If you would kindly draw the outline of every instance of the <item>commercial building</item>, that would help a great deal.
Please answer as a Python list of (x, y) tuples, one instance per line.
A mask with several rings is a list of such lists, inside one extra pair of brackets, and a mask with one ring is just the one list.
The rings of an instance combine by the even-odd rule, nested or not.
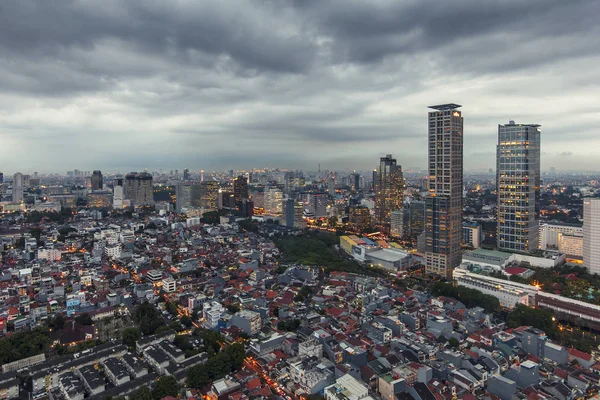
[(475, 222), (467, 222), (463, 224), (463, 243), (471, 246), (478, 249), (481, 245), (481, 241), (482, 233), (481, 225)]
[(154, 204), (153, 193), (153, 179), (152, 175), (146, 172), (139, 173), (135, 172), (125, 175), (124, 186), (124, 195), (125, 199), (130, 200), (133, 205), (137, 207), (139, 206), (150, 205)]
[(397, 237), (403, 237), (408, 235), (410, 229), (409, 222), (410, 217), (409, 212), (406, 208), (402, 208), (391, 212), (390, 219), (390, 235)]
[(118, 177), (115, 181), (113, 188), (113, 208), (118, 209), (119, 209), (123, 208), (124, 204), (124, 194), (123, 179)]
[(562, 234), (562, 233), (558, 235), (558, 251), (566, 255), (567, 257), (579, 259), (583, 258), (583, 242), (584, 244), (583, 234)]
[(425, 227), (425, 201), (416, 201), (412, 200), (408, 206), (409, 210), (409, 233), (410, 237), (414, 239), (418, 237), (424, 231)]
[(277, 188), (266, 188), (264, 194), (264, 207), (265, 211), (269, 214), (277, 215), (281, 215), (282, 211), (283, 191)]
[[(468, 288), (475, 289), (485, 294), (488, 294), (498, 298), (501, 306), (507, 308), (513, 308), (518, 304), (523, 304), (528, 305), (529, 303), (531, 292), (536, 290), (532, 285), (528, 291), (519, 284), (509, 281), (493, 278), (487, 276), (471, 273), (460, 268), (456, 268), (453, 273), (453, 277), (459, 286), (463, 286)], [(527, 287), (528, 285), (521, 285)]]
[(353, 206), (349, 208), (349, 223), (353, 225), (356, 229), (363, 229), (371, 225), (371, 218), (370, 211), (367, 207), (361, 206)]
[(324, 193), (316, 193), (310, 195), (310, 204), (316, 218), (321, 218), (327, 216), (327, 209), (328, 195)]
[(365, 260), (369, 261), (378, 267), (392, 271), (396, 271), (405, 270), (413, 265), (414, 260), (411, 254), (402, 250), (389, 248), (391, 249), (374, 249), (365, 253)]
[(390, 228), (390, 223), (391, 212), (402, 208), (403, 200), (403, 192), (405, 186), (401, 166), (397, 164), (396, 159), (394, 159), (390, 153), (384, 157), (380, 158), (380, 164), (377, 173), (375, 196), (375, 223), (385, 232), (389, 232)]
[(248, 186), (248, 180), (245, 176), (239, 175), (234, 181), (234, 192), (233, 190), (235, 201), (236, 203), (240, 201), (249, 197)]
[(167, 293), (171, 293), (176, 291), (176, 280), (171, 277), (169, 277), (162, 280), (162, 285), (163, 291)]
[(532, 124), (516, 124), (511, 120), (507, 125), (498, 125), (497, 166), (497, 248), (512, 251), (529, 252), (538, 248), (540, 200), (540, 125)]
[(249, 335), (253, 335), (258, 333), (262, 327), (262, 322), (260, 314), (256, 312), (248, 310), (241, 310), (232, 316), (230, 322), (232, 326), (236, 326)]
[(12, 192), (12, 202), (14, 203), (18, 203), (22, 202), (24, 198), (23, 191), (23, 184), (24, 186), (23, 178), (23, 174), (19, 172), (13, 175)]
[(583, 260), (584, 264), (591, 273), (600, 273), (600, 198), (584, 198), (583, 202), (584, 214), (583, 237)]
[(100, 170), (94, 170), (91, 177), (91, 187), (92, 191), (103, 190), (103, 178), (102, 174)]
[(583, 225), (567, 224), (556, 224), (544, 223), (539, 225), (539, 248), (544, 250), (549, 249), (558, 249), (559, 241), (559, 235), (563, 234), (570, 235), (583, 235)]
[(352, 400), (359, 400), (369, 398), (369, 390), (363, 383), (349, 374), (345, 374), (337, 379), (335, 384), (329, 386), (324, 389), (324, 397), (328, 400), (339, 400), (343, 399)]
[(428, 188), (429, 192), (426, 199), (425, 254), (425, 266), (428, 273), (440, 275), (450, 279), (452, 275), (452, 270), (460, 264), (461, 260), (462, 226), (463, 157), (463, 119), (461, 113), (458, 109), (462, 106), (455, 104), (444, 104), (429, 107), (435, 111), (429, 111), (428, 124), (428, 165), (429, 177)]
[(180, 213), (184, 210), (187, 210), (191, 208), (200, 208), (201, 187), (200, 184), (195, 184), (187, 182), (179, 182), (176, 186), (176, 212)]

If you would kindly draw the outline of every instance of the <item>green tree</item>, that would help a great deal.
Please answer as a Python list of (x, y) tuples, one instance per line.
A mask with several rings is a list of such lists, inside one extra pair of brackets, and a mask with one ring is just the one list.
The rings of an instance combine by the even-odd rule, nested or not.
[(65, 325), (65, 321), (64, 317), (60, 314), (56, 314), (53, 318), (49, 320), (48, 325), (51, 328), (57, 330), (63, 329)]
[(154, 400), (159, 400), (165, 397), (170, 396), (177, 397), (179, 389), (179, 385), (175, 377), (171, 375), (167, 375), (161, 377), (158, 381), (155, 388), (152, 392), (152, 396)]
[(193, 326), (193, 322), (189, 316), (185, 315), (181, 317), (180, 321), (185, 327), (189, 328)]
[(136, 343), (141, 337), (141, 333), (139, 329), (135, 327), (131, 327), (123, 330), (122, 336), (123, 342), (131, 348), (135, 347)]
[(139, 305), (136, 309), (133, 316), (142, 334), (147, 335), (155, 333), (157, 329), (165, 324), (163, 318), (157, 310), (152, 304), (146, 302)]
[(454, 337), (451, 337), (448, 341), (449, 346), (454, 349), (458, 349), (460, 344), (458, 340)]
[(75, 319), (76, 322), (82, 325), (93, 325), (93, 321), (91, 317), (88, 313), (84, 313), (82, 314), (77, 316)]
[(148, 386), (143, 386), (138, 389), (130, 396), (130, 400), (154, 400), (153, 395), (151, 391)]

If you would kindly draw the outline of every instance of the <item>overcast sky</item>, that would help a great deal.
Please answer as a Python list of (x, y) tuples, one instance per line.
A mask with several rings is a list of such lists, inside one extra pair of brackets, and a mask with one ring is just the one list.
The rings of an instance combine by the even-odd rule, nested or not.
[(265, 167), (338, 169), (370, 169), (377, 165), (378, 157), (391, 152), (405, 168), (426, 166), (427, 105), (453, 102), (463, 105), (465, 170), (494, 168), (498, 122), (536, 123), (542, 125), (542, 168), (600, 170), (600, 0), (458, 0), (446, 1), (406, 0), (259, 0), (255, 1), (101, 0), (1, 0), (0, 5), (0, 172), (63, 172), (69, 169), (120, 171), (148, 169), (227, 169)]

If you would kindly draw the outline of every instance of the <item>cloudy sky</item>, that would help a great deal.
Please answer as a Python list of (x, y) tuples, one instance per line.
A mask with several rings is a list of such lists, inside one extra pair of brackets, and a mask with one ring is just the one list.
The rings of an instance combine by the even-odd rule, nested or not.
[(450, 1), (406, 0), (224, 0), (220, 1), (146, 0), (1, 0), (0, 5), (0, 170), (7, 172), (63, 172), (72, 168), (117, 171), (148, 169), (220, 169), (257, 167), (326, 168), (371, 169), (382, 154), (391, 152), (405, 168), (426, 166), (426, 106), (451, 102), (461, 104), (465, 123), (465, 170), (494, 167), (497, 124), (513, 119), (517, 122), (542, 124), (542, 168), (599, 170), (600, 150), (600, 0), (454, 0)]

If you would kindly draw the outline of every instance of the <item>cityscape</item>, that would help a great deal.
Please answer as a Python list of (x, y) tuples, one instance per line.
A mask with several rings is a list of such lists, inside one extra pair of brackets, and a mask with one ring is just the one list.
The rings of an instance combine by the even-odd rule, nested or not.
[(48, 4), (25, 0), (0, 6), (0, 47), (8, 57), (0, 60), (0, 81), (7, 89), (0, 99), (0, 399), (45, 400), (532, 400), (600, 399), (600, 180), (595, 132), (589, 129), (599, 111), (581, 104), (596, 96), (597, 54), (570, 44), (577, 40), (599, 45), (598, 2), (477, 4), (459, 0), (442, 5), (406, 1), (346, 2), (173, 2), (90, 3), (81, 1)]

